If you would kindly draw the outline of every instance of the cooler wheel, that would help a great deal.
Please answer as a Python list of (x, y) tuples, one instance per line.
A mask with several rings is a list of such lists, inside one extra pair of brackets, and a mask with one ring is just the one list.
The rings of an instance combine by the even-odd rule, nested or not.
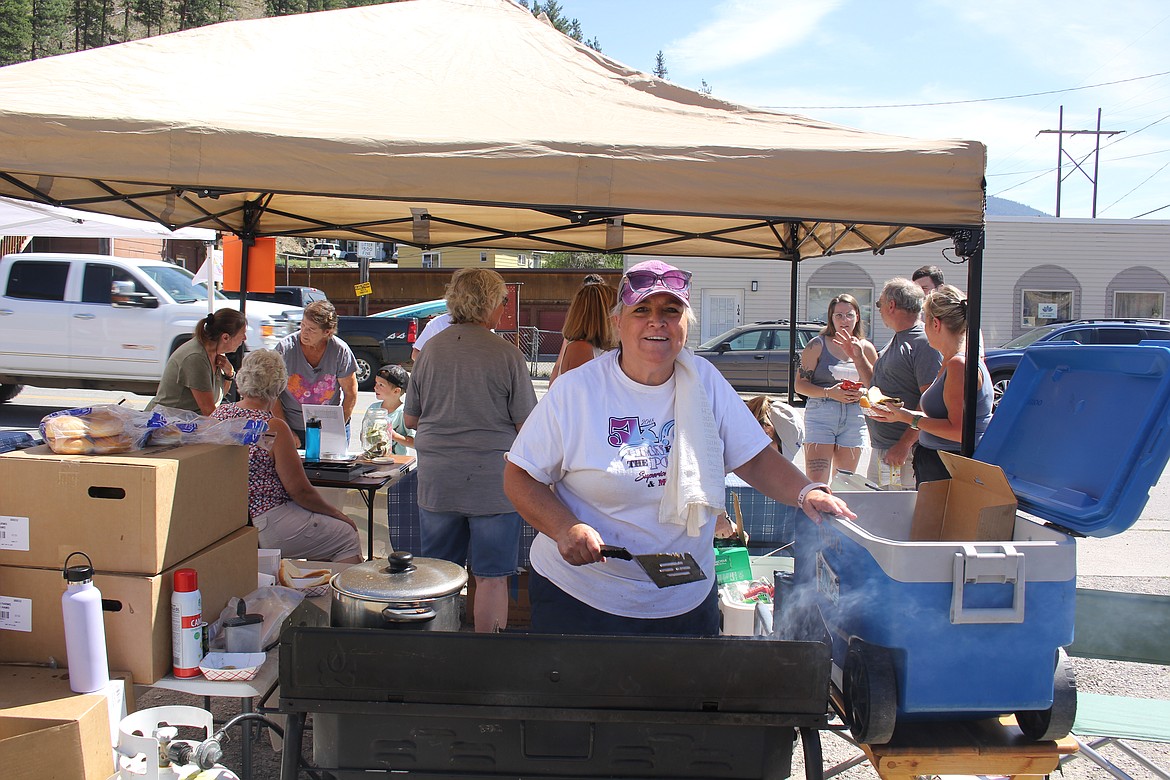
[(1077, 703), (1075, 674), (1062, 647), (1057, 653), (1054, 680), (1053, 704), (1049, 709), (1041, 711), (1025, 711), (1015, 713), (1016, 720), (1023, 734), (1030, 739), (1037, 741), (1057, 740), (1066, 737), (1070, 732), (1075, 719)]
[(889, 741), (893, 734), (897, 711), (897, 692), (895, 671), (889, 650), (880, 646), (868, 644), (855, 637), (850, 640), (847, 658), (844, 667), (844, 687), (843, 694), (851, 733), (857, 741), (868, 744), (883, 744)]

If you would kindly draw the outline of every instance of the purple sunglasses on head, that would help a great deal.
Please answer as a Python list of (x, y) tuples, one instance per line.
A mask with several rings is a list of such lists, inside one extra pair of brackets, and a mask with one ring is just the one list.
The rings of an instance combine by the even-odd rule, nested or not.
[(687, 293), (690, 286), (691, 272), (677, 269), (673, 269), (661, 273), (645, 270), (630, 271), (624, 276), (621, 291), (621, 297), (624, 304), (632, 305), (642, 298), (641, 294), (656, 287), (667, 291)]

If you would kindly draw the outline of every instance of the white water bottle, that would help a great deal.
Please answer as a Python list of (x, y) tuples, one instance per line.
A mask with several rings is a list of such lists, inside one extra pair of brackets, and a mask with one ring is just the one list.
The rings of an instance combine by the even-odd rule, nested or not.
[[(83, 552), (74, 552), (67, 557), (64, 564), (63, 575), (68, 585), (62, 597), (62, 606), (70, 687), (75, 693), (89, 693), (102, 690), (109, 684), (109, 675), (100, 592), (93, 583), (93, 569), (91, 560)], [(69, 560), (78, 554), (86, 559), (86, 565), (69, 566)]]
[(179, 678), (195, 677), (201, 674), (199, 665), (203, 658), (203, 631), (201, 595), (198, 589), (198, 576), (196, 570), (188, 568), (175, 570), (174, 576), (171, 612), (173, 675)]

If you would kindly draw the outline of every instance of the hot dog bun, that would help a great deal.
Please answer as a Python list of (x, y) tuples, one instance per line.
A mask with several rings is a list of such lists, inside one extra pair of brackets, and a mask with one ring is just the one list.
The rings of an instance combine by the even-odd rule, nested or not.
[(865, 408), (871, 408), (874, 406), (881, 405), (889, 409), (895, 409), (903, 406), (903, 401), (898, 398), (886, 396), (880, 389), (875, 386), (870, 387), (866, 395), (862, 396), (859, 400), (859, 405)]
[(116, 415), (105, 410), (95, 409), (93, 414), (79, 415), (62, 415), (50, 418), (44, 422), (44, 437), (51, 450), (58, 454), (107, 454), (125, 452), (133, 449), (133, 443), (122, 420)]
[(307, 571), (299, 568), (286, 559), (282, 559), (277, 578), (280, 585), (297, 589), (306, 589), (328, 583), (332, 575), (331, 571), (327, 569), (322, 569)]

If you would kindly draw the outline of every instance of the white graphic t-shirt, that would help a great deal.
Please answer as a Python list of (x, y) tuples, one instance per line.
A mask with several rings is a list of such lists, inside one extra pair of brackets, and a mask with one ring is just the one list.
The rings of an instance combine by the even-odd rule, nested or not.
[[(624, 374), (619, 365), (616, 350), (561, 376), (525, 422), (507, 458), (542, 483), (553, 484), (555, 493), (578, 519), (596, 529), (606, 544), (624, 547), (634, 554), (690, 552), (710, 578), (714, 576), (713, 523), (706, 525), (699, 537), (688, 537), (684, 525), (659, 523), (658, 508), (665, 491), (668, 459), (675, 439), (674, 379), (660, 386), (639, 385)], [(566, 564), (552, 539), (540, 534), (531, 547), (531, 563), (537, 571), (573, 597), (600, 610), (627, 617), (656, 618), (680, 615), (698, 606), (713, 586), (713, 579), (658, 589), (636, 562), (611, 559), (582, 567)], [(722, 458), (726, 472), (738, 468), (769, 445), (768, 438), (738, 395), (706, 360), (695, 358), (696, 370), (709, 398), (723, 446)]]

